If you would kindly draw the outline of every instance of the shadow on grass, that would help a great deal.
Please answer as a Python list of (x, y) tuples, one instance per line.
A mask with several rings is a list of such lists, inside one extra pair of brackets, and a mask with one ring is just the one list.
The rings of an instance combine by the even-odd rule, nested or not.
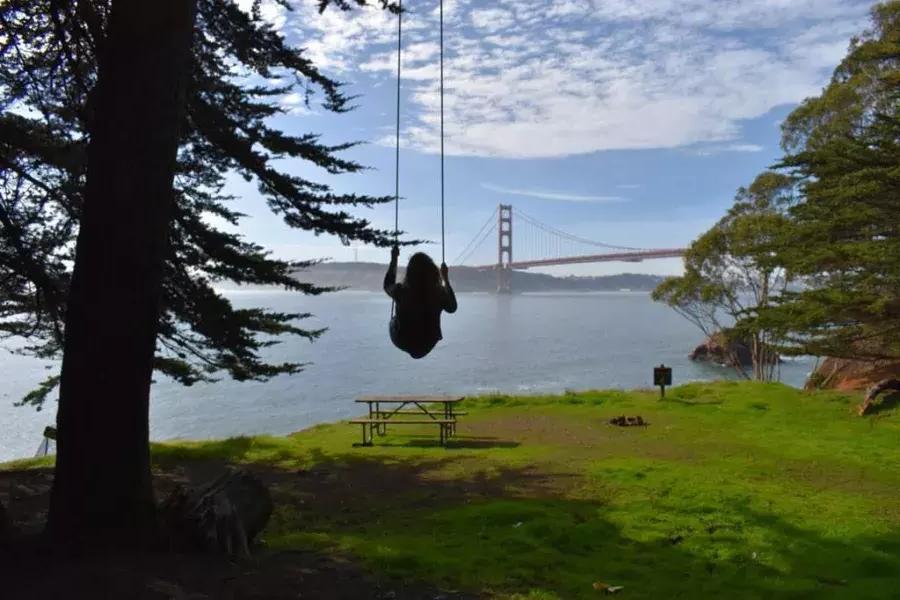
[[(578, 487), (584, 481), (578, 473), (548, 473), (533, 465), (512, 466), (461, 454), (415, 454), (407, 458), (349, 450), (334, 455), (271, 438), (238, 438), (180, 447), (156, 447), (155, 462), (163, 471), (176, 467), (189, 471), (196, 465), (246, 463), (269, 484), (276, 510), (264, 535), (271, 550), (258, 558), (269, 581), (290, 576), (296, 551), (317, 550), (347, 556), (384, 579), (422, 582), (462, 590), (533, 594), (531, 598), (595, 598), (594, 582), (625, 586), (628, 598), (892, 598), (900, 587), (900, 532), (877, 536), (826, 535), (797, 526), (783, 515), (760, 512), (741, 502), (727, 508), (684, 504), (657, 509), (645, 520), (623, 516), (622, 507), (605, 503), (603, 491), (593, 492), (597, 499), (584, 499)], [(459, 443), (504, 443), (491, 438), (458, 438)]]
[(264, 436), (236, 437), (227, 439), (196, 442), (160, 443), (151, 444), (152, 461), (155, 467), (168, 468), (186, 462), (208, 461), (219, 465), (252, 462), (266, 464), (293, 463), (302, 457), (302, 450), (291, 442), (291, 438), (280, 438)]
[[(447, 450), (460, 449), (481, 449), (504, 448), (515, 448), (521, 445), (519, 442), (504, 440), (494, 437), (456, 435), (448, 440), (444, 446)], [(440, 441), (433, 436), (423, 435), (390, 435), (381, 437), (375, 436), (375, 446), (382, 447), (405, 447), (428, 448), (441, 448)]]
[[(489, 589), (509, 593), (533, 593), (535, 598), (596, 598), (595, 581), (625, 586), (629, 598), (820, 598), (889, 598), (900, 585), (900, 534), (875, 537), (828, 536), (796, 526), (781, 515), (760, 512), (741, 505), (726, 509), (695, 506), (663, 510), (648, 519), (655, 526), (671, 519), (671, 532), (657, 526), (655, 537), (633, 533), (645, 524), (636, 519), (623, 529), (621, 517), (603, 501), (573, 498), (581, 478), (576, 474), (548, 474), (533, 466), (505, 467), (449, 456), (412, 462), (383, 457), (355, 455), (338, 460), (320, 455), (315, 467), (306, 473), (277, 476), (276, 513), (267, 535), (272, 548), (317, 548), (354, 556), (376, 572), (396, 578), (431, 581), (438, 585), (473, 591)], [(719, 512), (727, 516), (726, 523), (710, 523)]]

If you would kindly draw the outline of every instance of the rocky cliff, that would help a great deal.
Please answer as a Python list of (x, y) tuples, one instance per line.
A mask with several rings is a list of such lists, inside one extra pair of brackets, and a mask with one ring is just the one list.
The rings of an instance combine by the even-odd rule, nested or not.
[(882, 380), (890, 378), (900, 378), (900, 360), (891, 361), (887, 360), (867, 361), (853, 359), (833, 358), (829, 357), (824, 359), (810, 377), (806, 385), (806, 389), (864, 390)]

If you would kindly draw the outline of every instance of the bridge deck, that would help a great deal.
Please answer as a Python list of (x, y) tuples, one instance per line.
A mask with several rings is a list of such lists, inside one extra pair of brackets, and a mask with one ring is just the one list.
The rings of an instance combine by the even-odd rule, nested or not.
[[(570, 257), (542, 259), (527, 261), (515, 261), (509, 266), (513, 269), (526, 269), (538, 267), (559, 265), (622, 261), (627, 262), (640, 262), (647, 259), (676, 258), (684, 255), (685, 249), (675, 248), (677, 249), (656, 249), (643, 251), (610, 253)], [(484, 265), (475, 268), (484, 270), (497, 268), (496, 264)]]

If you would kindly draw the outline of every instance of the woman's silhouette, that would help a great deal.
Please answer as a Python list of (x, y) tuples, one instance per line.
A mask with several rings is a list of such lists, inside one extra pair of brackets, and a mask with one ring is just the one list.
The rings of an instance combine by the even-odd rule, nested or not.
[(440, 319), (442, 311), (453, 313), (457, 310), (457, 302), (449, 280), (448, 269), (445, 263), (441, 265), (440, 272), (430, 257), (423, 253), (416, 253), (409, 259), (403, 283), (396, 283), (397, 263), (400, 249), (396, 246), (392, 249), (390, 265), (384, 279), (384, 291), (396, 302), (396, 311), (390, 322), (390, 336), (393, 344), (416, 359), (426, 356), (442, 338)]

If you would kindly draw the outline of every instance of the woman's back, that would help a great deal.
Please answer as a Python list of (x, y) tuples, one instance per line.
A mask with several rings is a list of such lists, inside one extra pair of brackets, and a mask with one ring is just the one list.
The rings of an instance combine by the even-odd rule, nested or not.
[(407, 352), (416, 359), (426, 356), (442, 338), (441, 323), (441, 313), (445, 310), (451, 314), (457, 310), (456, 298), (449, 281), (446, 265), (442, 265), (440, 277), (430, 278), (429, 267), (437, 277), (437, 268), (428, 256), (416, 253), (410, 260), (406, 280), (401, 283), (396, 283), (396, 260), (398, 251), (392, 252), (392, 261), (385, 278), (384, 289), (396, 304), (395, 317), (391, 320), (390, 331), (392, 340), (397, 347)]

